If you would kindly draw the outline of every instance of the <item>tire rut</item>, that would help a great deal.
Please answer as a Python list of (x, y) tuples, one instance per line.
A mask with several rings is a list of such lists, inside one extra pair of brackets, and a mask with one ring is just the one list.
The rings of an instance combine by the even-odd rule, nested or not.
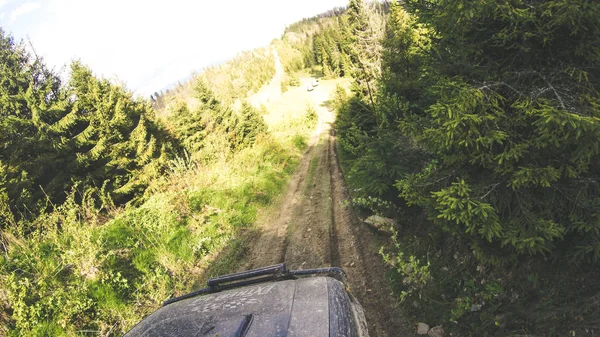
[(337, 182), (334, 178), (334, 173), (331, 169), (334, 164), (336, 160), (335, 154), (332, 148), (336, 145), (331, 141), (331, 134), (333, 133), (333, 129), (330, 129), (330, 137), (328, 141), (328, 154), (329, 161), (330, 193), (332, 200), (331, 220), (330, 247), (330, 251), (332, 266), (341, 267), (341, 262), (339, 248), (338, 236), (337, 219), (339, 211), (339, 203), (340, 201), (335, 192)]
[(379, 254), (379, 242), (382, 238), (361, 222), (345, 201), (350, 200), (338, 159), (335, 133), (331, 125), (334, 119), (333, 113), (322, 104), (329, 93), (324, 92), (319, 96), (313, 96), (318, 106), (317, 111), (319, 118), (318, 126), (302, 159), (297, 170), (289, 184), (286, 192), (276, 208), (260, 222), (261, 235), (249, 248), (241, 268), (245, 270), (284, 262), (289, 269), (305, 269), (334, 266), (341, 267), (347, 274), (351, 291), (365, 308), (370, 337), (410, 336), (414, 334), (403, 325), (398, 308), (394, 306), (396, 302), (386, 277), (388, 270)]
[(292, 220), (292, 210), (295, 209), (299, 202), (298, 197), (299, 192), (304, 185), (309, 167), (310, 160), (314, 151), (314, 145), (310, 145), (301, 160), (292, 179), (288, 184), (287, 191), (281, 200), (276, 212), (273, 212), (268, 216), (262, 218), (259, 225), (261, 234), (249, 249), (246, 255), (239, 271), (252, 269), (284, 262), (285, 253), (288, 242), (287, 229), (289, 224)]

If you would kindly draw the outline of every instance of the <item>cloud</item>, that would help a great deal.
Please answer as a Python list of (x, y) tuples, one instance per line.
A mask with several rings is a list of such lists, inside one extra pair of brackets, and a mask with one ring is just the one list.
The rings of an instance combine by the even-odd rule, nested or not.
[(10, 3), (11, 2), (15, 0), (0, 0), (0, 9)]
[[(13, 24), (19, 17), (30, 13), (40, 8), (41, 4), (38, 2), (27, 2), (19, 6), (10, 12), (9, 17), (9, 24)], [(3, 0), (0, 0), (0, 6), (1, 8), (3, 4), (2, 2)], [(4, 5), (5, 4), (9, 1), (5, 0), (4, 1)]]

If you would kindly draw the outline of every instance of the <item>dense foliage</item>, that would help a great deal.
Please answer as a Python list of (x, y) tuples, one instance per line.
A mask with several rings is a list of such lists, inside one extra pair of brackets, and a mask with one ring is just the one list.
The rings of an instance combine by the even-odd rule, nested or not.
[(259, 134), (266, 132), (266, 126), (258, 110), (244, 101), (237, 111), (220, 101), (206, 83), (201, 80), (196, 80), (194, 90), (193, 103), (189, 105), (184, 100), (176, 100), (169, 108), (168, 119), (163, 122), (174, 136), (182, 145), (187, 153), (192, 155), (193, 159), (203, 162), (209, 162), (222, 155), (226, 155), (240, 149), (254, 144)]
[[(436, 34), (437, 41), (432, 44), (424, 70), (430, 73), (418, 82), (436, 83), (409, 98), (404, 91), (394, 90), (389, 93), (402, 100), (417, 103), (403, 111), (402, 119), (413, 119), (403, 127), (417, 142), (435, 158), (425, 164), (426, 169), (399, 182), (398, 186), (407, 201), (425, 207), (441, 226), (453, 233), (464, 233), (482, 260), (497, 261), (518, 255), (555, 252), (573, 259), (597, 261), (600, 257), (600, 246), (598, 185), (595, 180), (600, 152), (597, 141), (600, 137), (598, 80), (600, 41), (597, 36), (600, 27), (599, 6), (580, 1), (564, 2), (547, 1), (532, 7), (526, 2), (497, 5), (442, 1), (432, 7), (409, 1), (409, 8), (420, 13), (420, 21)], [(392, 81), (403, 81), (403, 71), (398, 71)], [(426, 181), (439, 181), (426, 188), (417, 187)]]
[(149, 105), (145, 102), (134, 98), (124, 88), (94, 77), (89, 69), (77, 62), (71, 65), (71, 80), (64, 85), (56, 74), (46, 68), (42, 61), (29, 55), (20, 44), (16, 44), (11, 37), (0, 31), (1, 74), (0, 99), (0, 135), (3, 146), (0, 150), (0, 210), (0, 228), (15, 224), (21, 219), (36, 215), (52, 204), (60, 203), (66, 199), (66, 191), (70, 191), (76, 184), (82, 192), (91, 189), (100, 190), (107, 202), (122, 203), (141, 196), (149, 180), (160, 175), (169, 156), (173, 154), (171, 140), (154, 120)]
[[(416, 305), (431, 319), (459, 323), (451, 326), (462, 335), (505, 334), (507, 329), (563, 335), (600, 311), (597, 305), (588, 305), (577, 314), (575, 307), (561, 308), (557, 299), (544, 298), (542, 294), (564, 291), (568, 287), (588, 287), (586, 291), (567, 291), (564, 297), (575, 303), (595, 294), (599, 289), (588, 282), (597, 274), (600, 257), (599, 140), (600, 5), (590, 0), (477, 2), (449, 0), (408, 0), (390, 7), (385, 33), (378, 40), (381, 50), (369, 43), (377, 34), (377, 20), (364, 9), (368, 6), (359, 1), (350, 1), (349, 20), (357, 57), (352, 58), (357, 88), (353, 97), (339, 96), (337, 129), (342, 150), (351, 161), (348, 176), (364, 195), (395, 201), (396, 205), (389, 214), (401, 215), (402, 230), (394, 238), (396, 254), (385, 256), (397, 273), (399, 290), (411, 313)], [(539, 313), (523, 310), (526, 305), (541, 308)], [(540, 285), (538, 275), (546, 279)]]
[(238, 254), (236, 232), (248, 229), (254, 221), (259, 208), (264, 207), (281, 191), (305, 146), (304, 139), (312, 125), (303, 115), (269, 127), (279, 136), (270, 135), (261, 114), (267, 113), (244, 102), (244, 98), (268, 80), (274, 74), (274, 58), (270, 48), (243, 53), (223, 66), (210, 68), (184, 85), (170, 95), (153, 94), (154, 106), (162, 109), (158, 119), (150, 103), (135, 96), (123, 86), (95, 77), (90, 69), (78, 62), (71, 63), (68, 80), (64, 81), (11, 37), (0, 30), (0, 211), (0, 336), (72, 336), (90, 333), (106, 336), (121, 335), (170, 296), (191, 290), (209, 267), (220, 268), (210, 258), (228, 246), (231, 257), (223, 256), (225, 263)]
[[(444, 326), (445, 332), (460, 336), (540, 335), (555, 336), (593, 334), (600, 312), (598, 278), (600, 274), (600, 164), (600, 4), (591, 0), (518, 0), (514, 1), (408, 0), (390, 5), (351, 0), (347, 6), (291, 25), (272, 47), (246, 52), (224, 65), (212, 67), (164, 94), (152, 95), (158, 118), (148, 104), (122, 87), (95, 77), (89, 69), (77, 62), (71, 65), (70, 80), (64, 81), (0, 30), (0, 235), (0, 335), (76, 335), (88, 330), (105, 335), (120, 334), (170, 295), (191, 289), (199, 270), (210, 264), (210, 256), (229, 244), (235, 247), (234, 232), (252, 222), (259, 207), (267, 204), (280, 190), (304, 144), (301, 136), (315, 116), (301, 116), (269, 134), (260, 111), (243, 100), (267, 82), (275, 73), (273, 49), (277, 51), (286, 73), (282, 88), (300, 84), (294, 72), (313, 67), (326, 77), (353, 76), (353, 93), (340, 88), (331, 102), (338, 112), (336, 126), (341, 161), (354, 194), (353, 204), (380, 214), (394, 216), (399, 224), (381, 255), (389, 265), (399, 300), (409, 320)], [(132, 207), (121, 209), (115, 207), (128, 201)]]

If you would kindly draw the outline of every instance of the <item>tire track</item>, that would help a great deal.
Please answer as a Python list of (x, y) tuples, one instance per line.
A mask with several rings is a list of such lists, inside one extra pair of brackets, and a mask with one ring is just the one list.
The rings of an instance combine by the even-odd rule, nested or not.
[(332, 146), (336, 146), (332, 140), (332, 135), (335, 129), (331, 128), (329, 134), (327, 155), (328, 155), (330, 183), (330, 193), (332, 201), (331, 219), (330, 251), (332, 266), (341, 267), (340, 252), (338, 237), (337, 219), (339, 212), (339, 205), (340, 201), (335, 192), (336, 182), (334, 178), (334, 173), (332, 170), (332, 166), (336, 160), (336, 158)]
[(347, 274), (351, 291), (358, 299), (365, 309), (370, 336), (375, 337), (410, 336), (414, 335), (403, 324), (400, 313), (394, 305), (396, 301), (386, 278), (388, 270), (379, 254), (379, 241), (383, 239), (360, 221), (345, 201), (350, 199), (338, 159), (335, 132), (332, 127), (334, 115), (324, 104), (334, 87), (324, 90), (320, 85), (312, 94), (319, 118), (315, 132), (309, 141), (309, 147), (303, 157), (296, 172), (292, 178), (286, 192), (275, 211), (265, 217), (260, 224), (261, 234), (252, 244), (246, 256), (246, 264), (242, 264), (245, 270), (284, 262), (289, 269), (303, 269), (336, 266), (341, 267)]

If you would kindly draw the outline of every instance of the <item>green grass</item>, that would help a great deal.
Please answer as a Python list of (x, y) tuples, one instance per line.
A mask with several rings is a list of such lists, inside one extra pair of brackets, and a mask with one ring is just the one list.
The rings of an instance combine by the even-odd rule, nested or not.
[(153, 188), (155, 192), (142, 205), (118, 210), (110, 216), (74, 202), (79, 197), (75, 192), (64, 205), (37, 220), (36, 227), (40, 230), (27, 234), (3, 232), (2, 240), (8, 251), (0, 257), (0, 305), (9, 319), (4, 318), (0, 333), (10, 336), (33, 335), (75, 336), (84, 331), (102, 335), (121, 335), (146, 315), (159, 307), (164, 300), (202, 286), (207, 277), (234, 271), (241, 255), (256, 234), (255, 223), (260, 211), (270, 206), (282, 192), (306, 148), (306, 139), (312, 127), (301, 115), (296, 118), (279, 119), (280, 123), (271, 125), (270, 135), (265, 135), (252, 146), (211, 164), (178, 171)]
[(212, 262), (207, 267), (204, 273), (194, 283), (193, 288), (197, 289), (205, 287), (207, 280), (212, 277), (231, 273), (239, 268), (241, 259), (249, 246), (251, 245), (254, 239), (260, 235), (260, 231), (254, 227), (246, 229), (240, 230), (232, 236), (230, 240), (225, 244), (226, 248), (221, 250)]
[[(109, 211), (96, 209), (101, 197), (73, 191), (65, 203), (36, 219), (34, 223), (1, 232), (1, 242), (6, 252), (0, 255), (0, 336), (74, 336), (92, 334), (107, 336), (121, 335), (145, 316), (159, 307), (164, 300), (204, 286), (207, 278), (236, 270), (241, 257), (258, 233), (256, 222), (261, 212), (271, 209), (280, 196), (306, 149), (308, 136), (314, 128), (315, 116), (306, 113), (307, 103), (314, 99), (301, 88), (291, 88), (284, 95), (268, 104), (265, 118), (269, 131), (258, 138), (255, 144), (232, 153), (217, 139), (203, 150), (217, 153), (209, 164), (194, 162), (192, 153), (182, 166), (175, 158), (172, 166), (176, 168), (150, 184), (144, 203)], [(311, 172), (315, 172), (318, 161), (311, 162)], [(32, 233), (22, 228), (37, 228)]]

